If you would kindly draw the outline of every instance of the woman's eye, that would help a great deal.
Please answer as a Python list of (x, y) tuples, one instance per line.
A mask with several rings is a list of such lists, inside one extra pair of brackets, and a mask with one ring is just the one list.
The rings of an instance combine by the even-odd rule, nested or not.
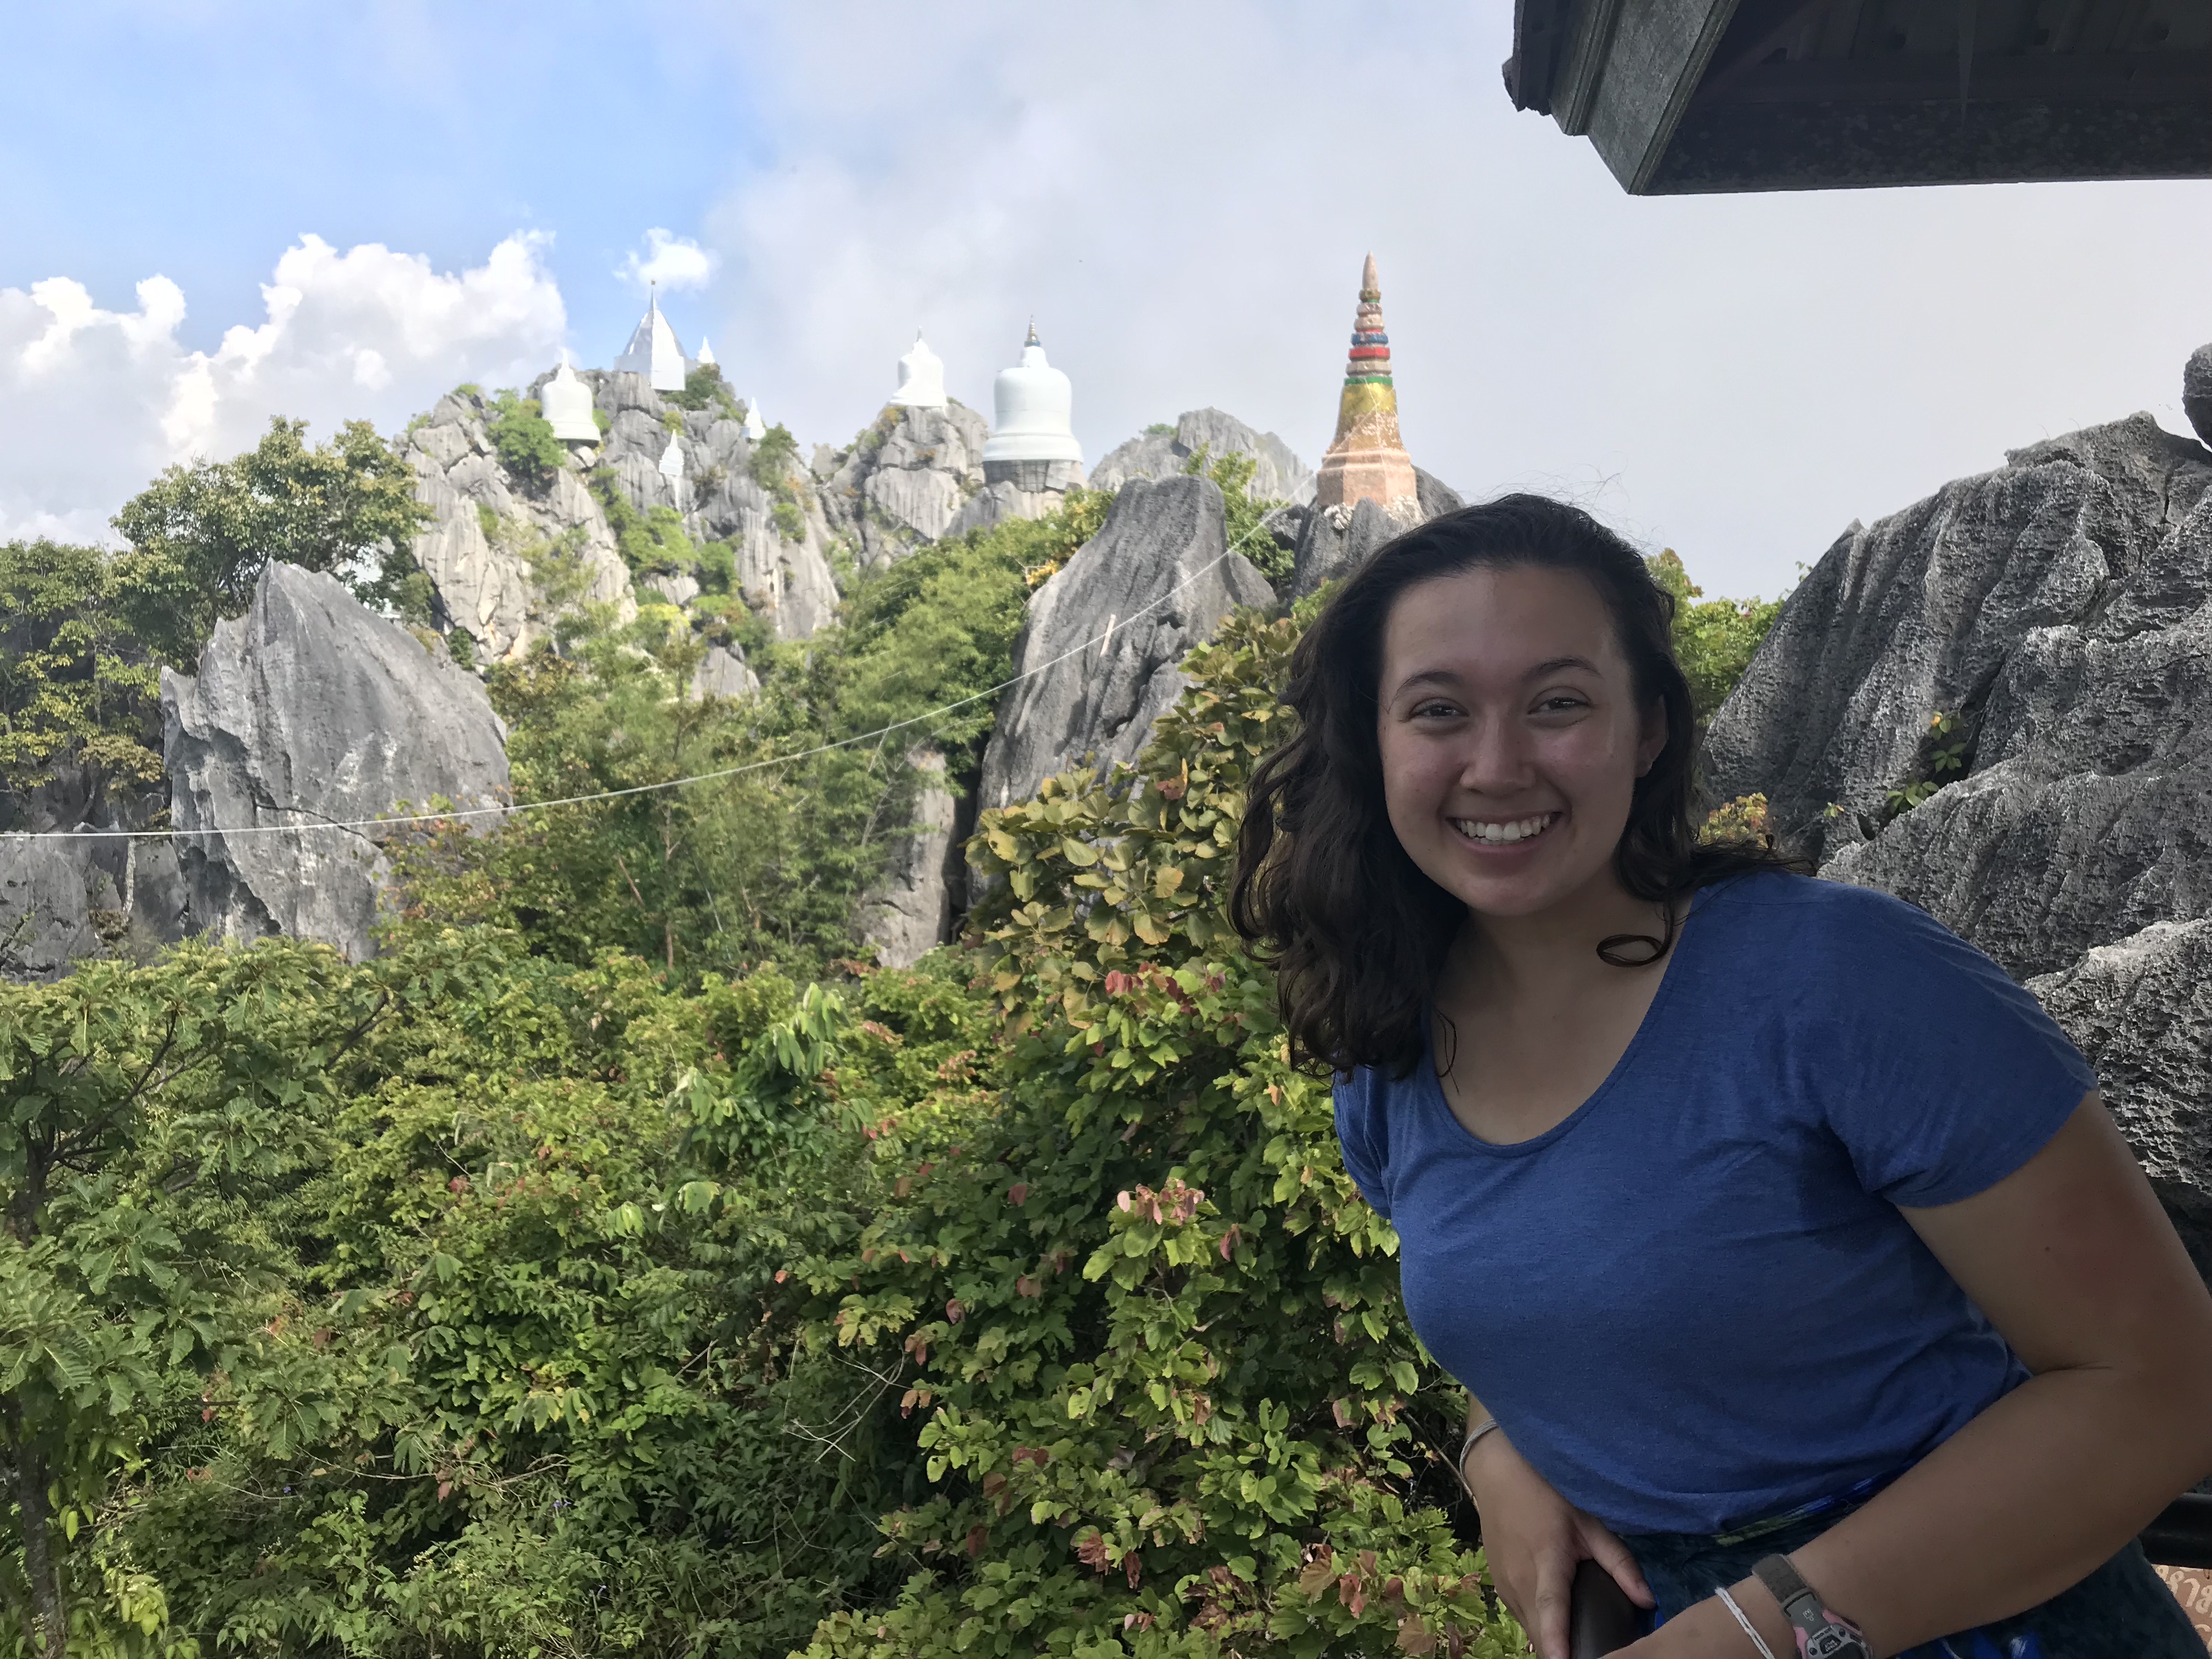
[(1442, 701), (1431, 701), (1417, 705), (1412, 712), (1414, 719), (1455, 717), (1459, 712), (1455, 706)]
[(1571, 712), (1589, 707), (1584, 700), (1577, 696), (1562, 695), (1543, 700), (1537, 705), (1536, 713)]

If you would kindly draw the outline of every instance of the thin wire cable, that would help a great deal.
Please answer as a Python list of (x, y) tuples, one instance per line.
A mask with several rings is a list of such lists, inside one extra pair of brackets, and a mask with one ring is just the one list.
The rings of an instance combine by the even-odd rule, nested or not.
[[(1057, 656), (969, 696), (872, 731), (791, 753), (660, 782), (535, 801), (348, 821), (320, 819), (301, 823), (137, 830), (85, 830), (0, 832), (0, 840), (42, 842), (65, 839), (172, 840), (196, 836), (230, 836), (260, 833), (298, 835), (318, 831), (394, 828), (483, 817), (500, 817), (654, 793), (728, 778), (882, 739), (894, 732), (932, 721), (967, 705), (996, 695), (1109, 640), (1114, 633), (1161, 605), (1221, 564), (1261, 533), (1256, 526), (1220, 554), (1127, 617), (1110, 618), (1106, 629)], [(308, 809), (279, 807), (272, 810), (299, 812)]]

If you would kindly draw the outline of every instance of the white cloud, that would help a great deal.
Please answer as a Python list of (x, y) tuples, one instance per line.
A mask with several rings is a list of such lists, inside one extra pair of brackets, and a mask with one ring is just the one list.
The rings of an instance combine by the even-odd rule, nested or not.
[(641, 289), (654, 283), (665, 289), (702, 289), (712, 280), (720, 262), (716, 255), (691, 239), (678, 236), (665, 228), (653, 228), (645, 233), (649, 251), (642, 259), (635, 250), (630, 252), (616, 274)]
[(1674, 544), (1713, 592), (1777, 592), (1850, 520), (1895, 510), (1947, 478), (1999, 464), (2003, 448), (2147, 407), (2176, 425), (2181, 362), (2211, 331), (2212, 183), (2112, 184), (1636, 199), (1623, 195), (1588, 143), (1510, 106), (1498, 84), (1513, 8), (1380, 0), (1352, 15), (1317, 0), (1129, 4), (1113, 14), (983, 0), (966, 9), (900, 11), (826, 0), (803, 15), (762, 5), (696, 15), (736, 52), (779, 66), (759, 120), (778, 149), (742, 175), (704, 223), (728, 260), (705, 306), (726, 374), (787, 415), (805, 439), (846, 440), (875, 414), (917, 325), (946, 361), (951, 392), (988, 413), (992, 374), (1015, 356), (1029, 315), (1074, 384), (1076, 425), (1091, 459), (1146, 424), (1209, 403), (1283, 435), (1311, 463), (1329, 439), (1362, 254), (1379, 256), (1407, 442), (1419, 463), (1472, 495), (1522, 485), (1573, 492), (1638, 536)]
[(427, 258), (368, 243), (342, 252), (309, 234), (283, 253), (264, 291), (264, 320), (230, 327), (213, 351), (188, 350), (178, 338), (186, 298), (169, 279), (156, 275), (137, 284), (135, 311), (102, 310), (80, 283), (61, 276), (0, 292), (0, 537), (49, 534), (82, 540), (112, 539), (106, 520), (164, 465), (197, 457), (222, 458), (252, 445), (274, 414), (306, 417), (319, 434), (347, 418), (368, 418), (388, 431), (461, 380), (520, 384), (551, 361), (566, 326), (562, 296), (542, 262), (543, 238), (515, 234), (497, 244), (483, 264), (455, 273), (435, 271)]

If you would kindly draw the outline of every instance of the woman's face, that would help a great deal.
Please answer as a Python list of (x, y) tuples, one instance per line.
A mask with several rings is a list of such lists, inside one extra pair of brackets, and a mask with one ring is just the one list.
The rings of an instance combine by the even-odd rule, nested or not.
[(1421, 871), (1480, 915), (1504, 918), (1536, 915), (1613, 878), (1611, 860), (1627, 820), (1634, 784), (1662, 750), (1667, 735), (1662, 707), (1637, 708), (1629, 665), (1595, 586), (1577, 573), (1528, 567), (1474, 569), (1421, 583), (1400, 595), (1385, 621), (1377, 732), (1389, 819), (1402, 845)]

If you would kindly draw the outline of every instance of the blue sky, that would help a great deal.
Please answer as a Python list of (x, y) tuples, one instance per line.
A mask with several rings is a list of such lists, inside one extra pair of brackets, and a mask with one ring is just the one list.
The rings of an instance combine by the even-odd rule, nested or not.
[(107, 0), (11, 17), (15, 76), (0, 126), (0, 533), (97, 534), (121, 500), (168, 460), (242, 447), (274, 412), (397, 427), (455, 382), (525, 380), (565, 344), (586, 364), (609, 362), (641, 306), (623, 271), (657, 228), (697, 250), (704, 280), (667, 291), (666, 307), (688, 345), (709, 333), (732, 380), (807, 445), (845, 442), (875, 414), (917, 326), (946, 361), (952, 393), (982, 410), (1030, 314), (1075, 385), (1077, 429), (1092, 459), (1148, 422), (1210, 403), (1281, 434), (1312, 462), (1328, 439), (1362, 255), (1380, 258), (1407, 442), (1418, 462), (1473, 495), (1532, 485), (1575, 495), (1651, 545), (1673, 544), (1713, 591), (1777, 592), (1854, 518), (1871, 520), (2036, 439), (2146, 408), (2178, 430), (2180, 362), (2212, 330), (2212, 183), (2186, 182), (1630, 200), (1583, 143), (1508, 106), (1498, 82), (1511, 7), (1267, 0), (1054, 9), (981, 0), (955, 9), (823, 0), (809, 4), (265, 5), (211, 0)]

